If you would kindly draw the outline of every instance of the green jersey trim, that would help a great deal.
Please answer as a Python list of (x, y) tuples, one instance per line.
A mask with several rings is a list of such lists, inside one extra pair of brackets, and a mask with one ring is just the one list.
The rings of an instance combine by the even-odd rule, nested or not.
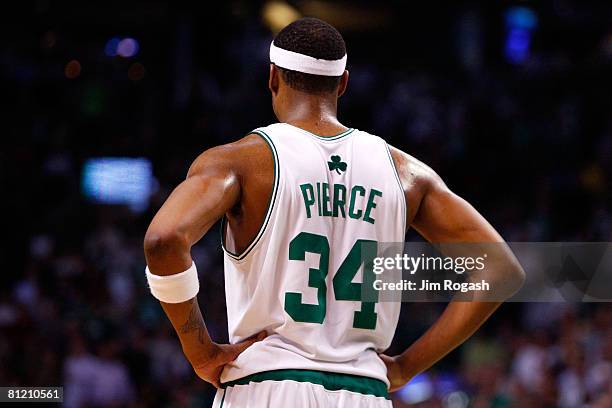
[(376, 379), (357, 375), (336, 373), (311, 370), (289, 369), (282, 369), (257, 373), (220, 385), (224, 388), (240, 385), (246, 385), (250, 383), (257, 383), (265, 381), (282, 381), (287, 380), (301, 382), (306, 382), (321, 385), (328, 391), (334, 391), (345, 390), (366, 395), (372, 395), (376, 397), (383, 397), (388, 399), (388, 390), (387, 386), (383, 381)]
[(225, 398), (226, 394), (226, 389), (223, 390), (223, 395), (220, 403), (220, 407), (218, 408), (223, 408)]
[(352, 133), (355, 129), (353, 128), (349, 128), (346, 130), (336, 135), (332, 136), (321, 136), (313, 133), (306, 130), (290, 124), (282, 122), (285, 124), (301, 131), (320, 140), (325, 141), (333, 141), (338, 140)]
[(271, 139), (264, 131), (256, 129), (249, 134), (255, 134), (263, 138), (268, 145), (273, 155), (274, 167), (274, 179), (273, 188), (268, 205), (263, 223), (256, 235), (242, 253), (234, 253), (227, 249), (225, 239), (226, 224), (227, 222), (226, 217), (223, 217), (221, 223), (221, 245), (226, 254), (232, 258), (239, 261), (245, 258), (258, 243), (266, 228), (271, 217), (271, 214), (276, 200), (278, 189), (280, 172), (278, 154), (274, 145)]
[(407, 202), (403, 186), (394, 162), (390, 150), (389, 145), (384, 141), (386, 149), (390, 162), (392, 169), (399, 186), (401, 194), (403, 207), (403, 220), (404, 236), (406, 235), (406, 231), (407, 225), (406, 227), (407, 207), (408, 203)]

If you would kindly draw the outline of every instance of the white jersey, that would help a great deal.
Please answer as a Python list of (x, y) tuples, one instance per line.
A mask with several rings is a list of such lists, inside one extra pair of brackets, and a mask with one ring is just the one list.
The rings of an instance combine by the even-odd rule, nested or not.
[(266, 329), (269, 335), (266, 339), (251, 346), (223, 371), (221, 382), (230, 382), (258, 372), (286, 369), (313, 370), (358, 375), (381, 380), (388, 384), (385, 365), (376, 354), (389, 347), (396, 328), (400, 309), (400, 302), (360, 302), (363, 281), (372, 282), (371, 258), (376, 257), (367, 248), (373, 242), (403, 242), (405, 235), (406, 204), (404, 194), (386, 142), (380, 138), (355, 129), (350, 129), (334, 137), (321, 137), (285, 123), (277, 123), (251, 132), (259, 135), (269, 144), (274, 156), (274, 185), (264, 222), (255, 239), (242, 254), (232, 253), (233, 243), (229, 225), (224, 225), (223, 239), (226, 295), (230, 342), (235, 343)]

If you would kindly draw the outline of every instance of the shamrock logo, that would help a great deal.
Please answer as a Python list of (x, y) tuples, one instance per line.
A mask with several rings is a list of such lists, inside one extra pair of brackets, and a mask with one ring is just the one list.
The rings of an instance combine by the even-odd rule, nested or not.
[(330, 171), (331, 171), (335, 170), (339, 175), (342, 172), (346, 171), (347, 167), (347, 163), (342, 161), (341, 157), (338, 155), (332, 155), (330, 158), (331, 161), (328, 161), (328, 166)]

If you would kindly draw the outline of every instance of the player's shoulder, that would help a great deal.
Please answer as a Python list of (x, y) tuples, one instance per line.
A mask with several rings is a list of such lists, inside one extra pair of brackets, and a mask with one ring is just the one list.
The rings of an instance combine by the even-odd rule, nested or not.
[(189, 170), (189, 174), (199, 173), (205, 169), (213, 167), (221, 169), (225, 169), (234, 171), (247, 170), (250, 165), (257, 165), (265, 158), (270, 155), (268, 143), (262, 138), (260, 133), (256, 129), (235, 141), (210, 148), (199, 154), (192, 164)]
[(420, 160), (413, 156), (389, 144), (389, 149), (392, 157), (395, 163), (398, 168), (398, 170), (403, 169), (411, 172), (415, 174), (420, 174), (425, 175), (433, 173), (433, 171), (430, 167)]
[(437, 184), (444, 185), (438, 174), (429, 166), (415, 157), (399, 149), (389, 145), (390, 153), (399, 176), (405, 189), (409, 187), (421, 189), (426, 189)]

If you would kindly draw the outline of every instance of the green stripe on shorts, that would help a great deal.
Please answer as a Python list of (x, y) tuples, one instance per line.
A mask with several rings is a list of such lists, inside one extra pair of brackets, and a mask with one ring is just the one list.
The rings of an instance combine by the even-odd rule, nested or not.
[(237, 385), (246, 385), (252, 382), (256, 383), (266, 381), (279, 381), (288, 380), (300, 382), (306, 382), (321, 385), (327, 390), (332, 391), (345, 390), (378, 397), (388, 398), (388, 392), (387, 385), (382, 381), (377, 379), (356, 375), (326, 372), (311, 370), (285, 369), (279, 370), (267, 371), (250, 375), (237, 380), (222, 384), (222, 388), (231, 387)]

